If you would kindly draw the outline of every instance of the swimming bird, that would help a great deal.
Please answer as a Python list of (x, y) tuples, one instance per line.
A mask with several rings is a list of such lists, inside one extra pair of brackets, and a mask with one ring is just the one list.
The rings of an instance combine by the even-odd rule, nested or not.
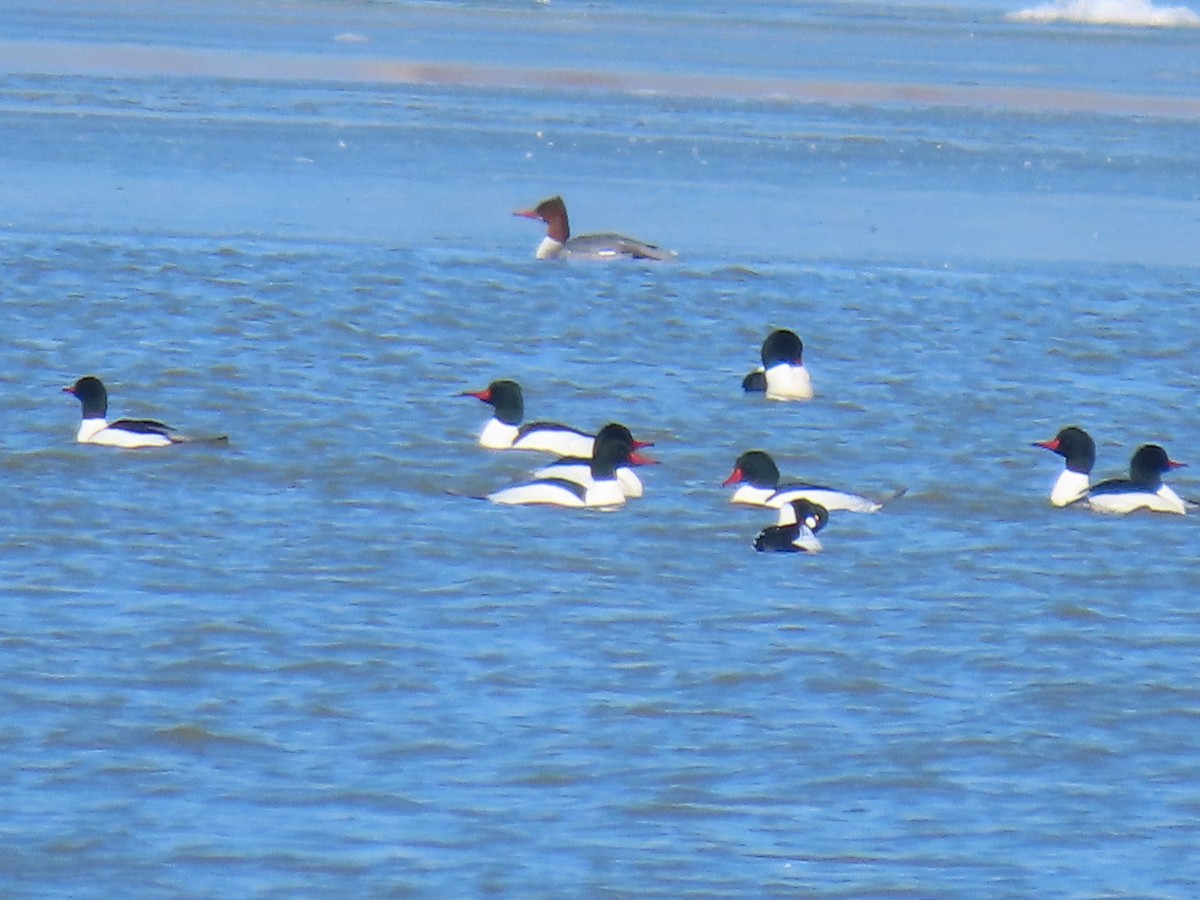
[(1096, 451), (1094, 441), (1086, 431), (1074, 426), (1062, 428), (1052, 440), (1034, 442), (1033, 446), (1045, 448), (1065, 458), (1064, 468), (1051, 490), (1050, 501), (1054, 507), (1063, 507), (1084, 499), (1088, 493), (1091, 473), (1095, 461)]
[[(840, 510), (863, 513), (873, 513), (881, 509), (883, 504), (859, 495), (833, 488), (805, 483), (780, 485), (780, 471), (772, 458), (766, 451), (752, 450), (741, 454), (735, 462), (733, 470), (722, 486), (738, 485), (729, 502), (773, 508), (784, 508), (794, 499), (805, 499), (820, 505), (828, 511)], [(904, 492), (900, 491), (888, 499), (893, 499)]]
[(810, 375), (803, 363), (803, 342), (792, 330), (780, 329), (770, 333), (764, 341), (761, 350), (762, 366), (745, 376), (742, 383), (743, 389), (748, 392), (763, 392), (767, 399), (786, 401), (811, 399), (814, 395)]
[(802, 498), (790, 501), (785, 507), (779, 523), (763, 529), (755, 539), (754, 546), (757, 551), (794, 552), (816, 553), (822, 551), (822, 545), (816, 535), (828, 522), (829, 512), (822, 506)]
[[(534, 479), (562, 479), (587, 487), (594, 483), (591, 466), (592, 458), (564, 457), (537, 469), (533, 474)], [(608, 423), (596, 434), (595, 442), (618, 440), (633, 451), (653, 446), (652, 442), (635, 440), (627, 427), (618, 423)], [(640, 498), (644, 492), (644, 486), (631, 464), (618, 465), (614, 472), (623, 492), (628, 499)], [(651, 464), (657, 461), (640, 455), (641, 464)]]
[(549, 505), (574, 508), (612, 508), (625, 504), (626, 496), (616, 474), (618, 467), (647, 464), (655, 461), (632, 450), (628, 443), (610, 434), (597, 440), (590, 464), (590, 484), (584, 485), (562, 478), (543, 478), (512, 486), (486, 495), (492, 502), (505, 505)]
[(613, 233), (589, 234), (571, 238), (567, 212), (564, 201), (559, 195), (540, 202), (534, 209), (513, 212), (515, 216), (541, 220), (547, 225), (547, 233), (536, 250), (536, 259), (569, 258), (608, 260), (615, 259), (654, 260), (660, 261), (674, 259), (677, 254), (636, 239)]
[(595, 437), (578, 429), (557, 423), (537, 422), (522, 425), (524, 414), (523, 393), (519, 383), (509, 380), (492, 381), (484, 390), (462, 392), (461, 396), (472, 396), (494, 407), (494, 414), (481, 431), (478, 442), (484, 448), (500, 450), (526, 450), (552, 453), (561, 457), (591, 458)]
[(76, 442), (128, 449), (136, 449), (168, 446), (181, 443), (227, 443), (227, 436), (203, 437), (188, 437), (159, 421), (144, 419), (121, 419), (111, 423), (107, 421), (108, 398), (106, 388), (100, 380), (92, 375), (77, 379), (73, 385), (63, 388), (63, 392), (74, 395), (81, 403), (82, 420), (76, 436)]
[(1092, 486), (1088, 494), (1088, 507), (1098, 512), (1112, 514), (1126, 514), (1140, 509), (1182, 515), (1187, 513), (1188, 504), (1162, 481), (1162, 474), (1187, 464), (1173, 461), (1160, 445), (1148, 444), (1138, 448), (1131, 458), (1129, 479), (1111, 479)]

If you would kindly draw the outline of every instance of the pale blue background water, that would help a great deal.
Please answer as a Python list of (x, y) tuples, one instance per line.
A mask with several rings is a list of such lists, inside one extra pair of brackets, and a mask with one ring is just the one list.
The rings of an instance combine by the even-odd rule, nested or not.
[[(0, 324), (0, 685), (0, 892), (15, 896), (1058, 896), (1193, 897), (1200, 886), (1200, 627), (1195, 518), (1111, 519), (1047, 507), (1059, 459), (1028, 445), (1076, 422), (1097, 436), (1100, 475), (1116, 474), (1146, 440), (1197, 466), (1198, 30), (1012, 24), (996, 5), (548, 4), (240, 4), (8, 5), (0, 52)], [(495, 508), (461, 498), (518, 479), (535, 461), (473, 446), (487, 408), (456, 393), (501, 376), (523, 381), (530, 415), (594, 427), (616, 418), (657, 443), (646, 498), (614, 514)], [(769, 448), (787, 474), (903, 498), (875, 517), (834, 516), (820, 558), (760, 557), (749, 543), (769, 516), (731, 506), (720, 482), (749, 447)], [(618, 228), (680, 250), (670, 267), (545, 266), (531, 258), (540, 230), (509, 213), (561, 191), (578, 231)], [(108, 382), (114, 411), (232, 435), (230, 448), (123, 454), (73, 444), (79, 406), (59, 389), (86, 372)], [(819, 397), (807, 405), (767, 405), (737, 389), (767, 330), (784, 325), (802, 333)], [(599, 87), (548, 84), (545, 69), (590, 77)], [(1200, 496), (1193, 469), (1181, 469), (1176, 487)], [(414, 81), (410, 63), (445, 65)]]

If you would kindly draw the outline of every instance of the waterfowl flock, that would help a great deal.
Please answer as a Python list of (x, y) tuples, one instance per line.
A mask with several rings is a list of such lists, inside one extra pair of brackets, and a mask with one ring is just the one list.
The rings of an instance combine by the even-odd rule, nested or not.
[(1050, 501), (1056, 507), (1079, 505), (1100, 513), (1123, 515), (1140, 510), (1186, 515), (1189, 508), (1200, 504), (1182, 498), (1163, 482), (1162, 475), (1187, 464), (1172, 460), (1161, 446), (1154, 444), (1141, 445), (1131, 457), (1128, 478), (1111, 478), (1094, 485), (1090, 484), (1090, 475), (1095, 462), (1096, 453), (1094, 441), (1086, 431), (1074, 426), (1063, 428), (1053, 439), (1033, 444), (1064, 457), (1064, 468), (1051, 490)]
[[(483, 498), (499, 505), (537, 505), (612, 510), (643, 496), (645, 486), (635, 469), (658, 462), (640, 452), (653, 444), (635, 438), (627, 426), (612, 421), (593, 433), (551, 421), (526, 422), (522, 387), (514, 380), (494, 380), (485, 388), (460, 392), (491, 406), (493, 412), (479, 433), (477, 444), (487, 450), (541, 452), (556, 458), (532, 471), (528, 480), (492, 491)], [(818, 537), (833, 512), (876, 513), (905, 493), (904, 487), (878, 500), (849, 491), (807, 482), (782, 482), (780, 470), (768, 452), (756, 449), (741, 453), (722, 486), (735, 488), (728, 502), (778, 511), (775, 523), (764, 527), (751, 543), (758, 552), (817, 553), (823, 548)], [(1064, 467), (1048, 494), (1051, 506), (1086, 508), (1102, 514), (1123, 515), (1141, 510), (1185, 516), (1198, 503), (1182, 498), (1162, 480), (1164, 475), (1186, 464), (1173, 460), (1158, 444), (1144, 444), (1131, 457), (1128, 476), (1090, 483), (1096, 459), (1096, 443), (1084, 429), (1069, 425), (1052, 438), (1032, 444), (1063, 457)], [(187, 443), (227, 444), (227, 436), (192, 437), (150, 418), (108, 421), (108, 394), (102, 381), (86, 375), (64, 389), (82, 404), (76, 442), (126, 449), (158, 448)], [(544, 221), (548, 232), (536, 250), (537, 259), (672, 260), (676, 253), (614, 232), (571, 237), (565, 203), (557, 195), (515, 215)], [(807, 401), (814, 397), (812, 380), (803, 360), (803, 342), (792, 329), (770, 331), (760, 347), (761, 364), (742, 379), (742, 390), (772, 401)]]

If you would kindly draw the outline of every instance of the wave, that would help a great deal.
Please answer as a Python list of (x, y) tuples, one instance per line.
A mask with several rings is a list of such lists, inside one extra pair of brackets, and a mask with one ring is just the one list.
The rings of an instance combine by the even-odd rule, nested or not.
[(1185, 6), (1159, 7), (1146, 0), (1054, 0), (1052, 2), (1010, 13), (1007, 18), (1013, 21), (1042, 23), (1065, 22), (1137, 26), (1172, 27), (1200, 27), (1200, 14)]

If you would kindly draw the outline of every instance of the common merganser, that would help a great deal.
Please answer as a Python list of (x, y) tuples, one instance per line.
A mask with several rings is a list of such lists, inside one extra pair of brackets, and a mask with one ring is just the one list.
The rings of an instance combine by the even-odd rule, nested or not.
[(128, 449), (136, 449), (168, 446), (181, 443), (227, 443), (227, 436), (201, 437), (188, 437), (159, 421), (144, 419), (121, 419), (111, 423), (106, 420), (108, 401), (106, 388), (100, 380), (92, 376), (86, 376), (77, 380), (73, 385), (63, 388), (63, 392), (74, 395), (81, 402), (82, 420), (76, 436), (77, 442)]
[[(592, 485), (594, 481), (591, 468), (592, 458), (564, 457), (538, 469), (532, 474), (535, 479), (559, 479), (573, 482), (586, 488)], [(631, 451), (653, 446), (652, 442), (635, 440), (627, 427), (618, 423), (609, 423), (596, 434), (596, 442), (615, 440), (627, 445)], [(630, 465), (621, 465), (616, 468), (616, 477), (625, 496), (630, 499), (640, 498), (644, 491), (643, 483)], [(642, 464), (653, 464), (657, 461), (645, 456), (639, 456)]]
[(1172, 460), (1160, 445), (1148, 444), (1140, 447), (1131, 458), (1129, 479), (1111, 479), (1092, 486), (1088, 494), (1088, 504), (1094, 511), (1111, 514), (1126, 514), (1140, 509), (1183, 515), (1187, 514), (1187, 503), (1162, 481), (1162, 476), (1165, 472), (1187, 465)]
[[(780, 486), (780, 471), (771, 456), (763, 450), (752, 450), (741, 454), (736, 461), (732, 472), (722, 486), (739, 485), (729, 502), (780, 509), (795, 499), (806, 499), (830, 511), (840, 510), (863, 513), (873, 513), (881, 509), (883, 504), (859, 495), (824, 486), (803, 483)], [(900, 491), (888, 500), (904, 493)]]
[(536, 249), (536, 259), (571, 258), (608, 260), (612, 259), (669, 260), (677, 256), (673, 251), (665, 251), (654, 245), (614, 233), (589, 234), (571, 238), (567, 212), (564, 201), (559, 195), (543, 201), (534, 209), (513, 212), (515, 216), (541, 220), (547, 225), (547, 234)]
[(510, 380), (493, 381), (485, 390), (465, 391), (460, 395), (474, 397), (493, 406), (496, 412), (480, 432), (478, 443), (485, 448), (500, 450), (526, 450), (552, 453), (561, 457), (591, 458), (595, 436), (562, 424), (545, 422), (538, 422), (521, 425), (524, 415), (523, 393), (519, 384)]
[(505, 505), (550, 505), (575, 508), (610, 508), (622, 505), (626, 502), (626, 496), (616, 475), (617, 469), (622, 466), (646, 464), (654, 461), (639, 454), (622, 440), (607, 437), (597, 441), (590, 465), (591, 483), (587, 486), (561, 478), (539, 479), (500, 490), (486, 496), (492, 502)]
[(787, 513), (778, 524), (763, 529), (755, 539), (754, 546), (757, 551), (796, 552), (816, 553), (822, 551), (822, 545), (816, 535), (828, 522), (830, 512), (822, 506), (805, 499), (794, 499), (785, 506)]
[(1088, 433), (1074, 426), (1062, 428), (1052, 440), (1034, 442), (1033, 446), (1045, 448), (1065, 458), (1065, 466), (1050, 492), (1050, 501), (1054, 507), (1063, 507), (1084, 499), (1089, 491), (1090, 474), (1094, 465), (1096, 452), (1094, 441)]
[(764, 341), (761, 350), (762, 366), (749, 373), (742, 381), (743, 389), (748, 392), (764, 392), (767, 399), (786, 401), (811, 399), (814, 395), (810, 376), (803, 363), (803, 343), (795, 333), (785, 328), (771, 332)]

